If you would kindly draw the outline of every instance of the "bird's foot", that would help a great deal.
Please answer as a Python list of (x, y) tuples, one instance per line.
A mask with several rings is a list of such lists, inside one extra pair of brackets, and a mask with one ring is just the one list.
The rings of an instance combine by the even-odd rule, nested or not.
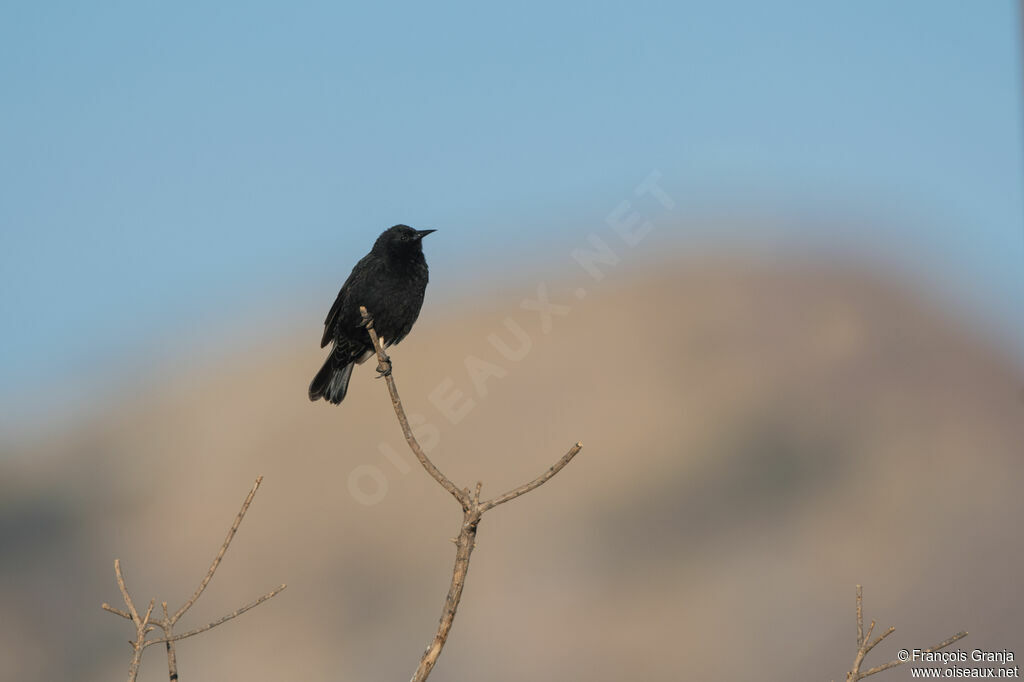
[(392, 372), (392, 364), (389, 357), (386, 357), (379, 362), (377, 370), (378, 374), (376, 378), (382, 378), (391, 376)]

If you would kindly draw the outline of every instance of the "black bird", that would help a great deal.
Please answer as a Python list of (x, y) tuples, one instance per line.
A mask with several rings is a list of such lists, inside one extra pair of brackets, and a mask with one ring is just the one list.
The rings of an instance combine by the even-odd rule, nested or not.
[(373, 325), (383, 346), (397, 344), (409, 333), (421, 310), (428, 278), (428, 267), (423, 253), (421, 239), (436, 230), (417, 230), (402, 224), (387, 229), (379, 236), (370, 252), (357, 263), (341, 288), (326, 318), (321, 348), (333, 341), (331, 354), (310, 384), (309, 397), (311, 401), (322, 398), (337, 405), (344, 399), (354, 364), (363, 362), (374, 354), (374, 349), (359, 310), (364, 305), (373, 318)]

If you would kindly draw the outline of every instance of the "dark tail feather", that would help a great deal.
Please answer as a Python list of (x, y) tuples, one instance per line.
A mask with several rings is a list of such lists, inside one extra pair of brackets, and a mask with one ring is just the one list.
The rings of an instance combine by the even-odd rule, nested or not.
[(311, 382), (309, 389), (309, 397), (311, 401), (322, 398), (334, 404), (339, 404), (345, 397), (353, 368), (353, 364), (349, 363), (340, 368), (334, 366), (334, 357), (328, 357), (325, 363)]

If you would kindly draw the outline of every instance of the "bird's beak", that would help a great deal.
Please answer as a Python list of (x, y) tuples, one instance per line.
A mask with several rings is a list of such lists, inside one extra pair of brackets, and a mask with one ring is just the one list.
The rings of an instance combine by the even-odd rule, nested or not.
[(435, 229), (429, 229), (425, 230), (418, 230), (417, 233), (419, 239), (421, 239), (430, 234), (436, 231)]

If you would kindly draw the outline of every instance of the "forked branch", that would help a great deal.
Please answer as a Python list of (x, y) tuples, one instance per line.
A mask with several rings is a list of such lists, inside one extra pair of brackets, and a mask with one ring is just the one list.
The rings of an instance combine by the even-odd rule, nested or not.
[[(178, 679), (174, 642), (209, 630), (240, 615), (271, 598), (287, 587), (283, 584), (236, 610), (209, 623), (180, 634), (174, 634), (174, 627), (182, 616), (194, 605), (211, 580), (237, 531), (262, 480), (262, 475), (255, 481), (209, 569), (192, 595), (174, 614), (169, 614), (166, 602), (161, 602), (163, 618), (153, 618), (155, 599), (151, 601), (144, 615), (140, 616), (126, 585), (118, 558), (114, 563), (117, 582), (128, 611), (123, 611), (105, 603), (101, 605), (103, 609), (132, 621), (136, 628), (136, 639), (130, 642), (133, 652), (128, 678), (129, 682), (136, 680), (143, 652), (148, 647), (154, 644), (165, 643), (167, 651), (169, 679), (173, 682)], [(146, 639), (146, 635), (159, 627), (165, 635), (160, 638)]]
[(582, 443), (577, 442), (553, 465), (535, 479), (489, 500), (481, 501), (482, 482), (478, 482), (472, 492), (467, 488), (459, 488), (433, 464), (413, 435), (393, 378), (391, 361), (385, 352), (373, 325), (372, 315), (361, 305), (360, 312), (376, 352), (379, 374), (385, 378), (393, 407), (407, 443), (411, 450), (428, 474), (459, 503), (463, 511), (463, 520), (459, 535), (456, 539), (456, 558), (450, 586), (436, 633), (422, 656), (411, 682), (422, 682), (427, 679), (437, 661), (449, 635), (463, 591), (479, 523), (484, 513), (499, 505), (506, 503), (543, 485), (566, 466), (581, 451)]
[[(857, 682), (864, 678), (900, 665), (907, 661), (895, 659), (887, 663), (861, 671), (866, 656), (872, 649), (895, 631), (895, 627), (891, 626), (885, 631), (874, 639), (870, 638), (875, 626), (875, 621), (871, 621), (866, 631), (864, 631), (862, 585), (856, 585), (856, 594), (857, 652), (852, 666), (846, 677), (847, 682)], [(967, 636), (968, 632), (962, 631), (931, 647), (922, 650), (923, 653), (930, 653), (942, 650), (957, 641)]]

